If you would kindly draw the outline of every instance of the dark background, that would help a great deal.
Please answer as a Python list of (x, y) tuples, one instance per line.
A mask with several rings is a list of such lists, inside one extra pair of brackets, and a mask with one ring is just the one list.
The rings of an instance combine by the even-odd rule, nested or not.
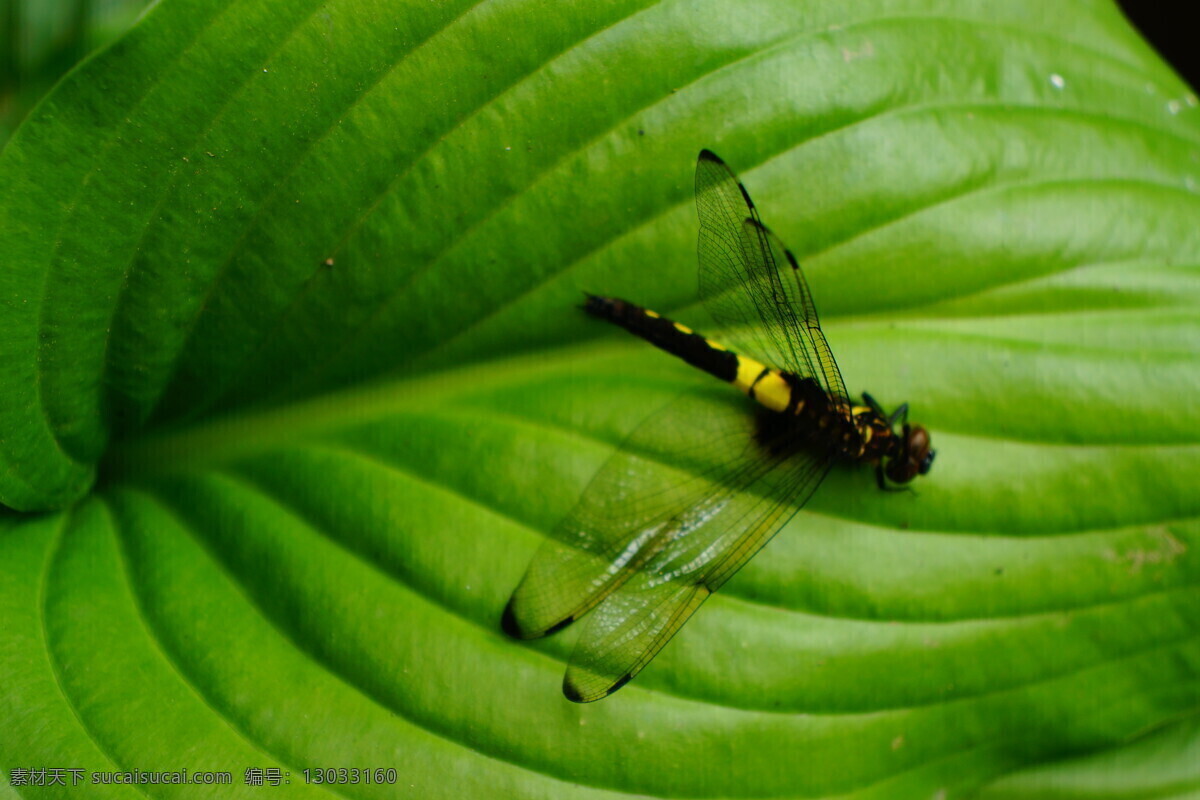
[(1171, 64), (1193, 89), (1200, 83), (1197, 79), (1200, 72), (1200, 27), (1195, 24), (1192, 14), (1200, 10), (1200, 6), (1181, 2), (1163, 2), (1159, 0), (1119, 0), (1119, 4), (1126, 16), (1167, 62)]

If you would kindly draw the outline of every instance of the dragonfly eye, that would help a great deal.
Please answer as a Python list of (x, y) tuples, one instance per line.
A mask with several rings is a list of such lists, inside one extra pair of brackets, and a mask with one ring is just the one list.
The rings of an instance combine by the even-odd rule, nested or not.
[(930, 447), (930, 439), (927, 431), (922, 427), (905, 425), (903, 435), (903, 449), (887, 466), (886, 472), (889, 479), (896, 483), (906, 483), (911, 481), (919, 474), (926, 474), (930, 469), (935, 453)]

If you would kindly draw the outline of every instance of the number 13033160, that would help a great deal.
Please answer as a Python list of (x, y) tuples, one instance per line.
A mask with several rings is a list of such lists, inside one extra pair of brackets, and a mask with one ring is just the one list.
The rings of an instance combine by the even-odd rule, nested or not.
[(303, 769), (304, 783), (313, 784), (395, 784), (397, 780), (397, 771), (393, 768), (329, 768)]

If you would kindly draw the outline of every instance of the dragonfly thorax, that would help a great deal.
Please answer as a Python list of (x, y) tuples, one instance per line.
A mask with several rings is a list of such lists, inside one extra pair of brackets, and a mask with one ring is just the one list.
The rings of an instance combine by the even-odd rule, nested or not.
[(880, 486), (886, 488), (884, 478), (896, 484), (904, 484), (929, 471), (936, 454), (932, 448), (928, 432), (919, 425), (912, 426), (907, 423), (907, 405), (902, 405), (889, 417), (885, 417), (878, 404), (869, 395), (864, 394), (865, 406), (855, 407), (852, 412), (855, 427), (862, 437), (862, 448), (858, 454), (847, 454), (856, 460), (876, 464)]

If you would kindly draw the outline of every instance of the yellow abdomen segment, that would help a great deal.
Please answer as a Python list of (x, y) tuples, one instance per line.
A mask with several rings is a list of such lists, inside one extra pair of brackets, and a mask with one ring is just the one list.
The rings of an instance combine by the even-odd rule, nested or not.
[(738, 354), (738, 369), (733, 385), (772, 411), (781, 412), (788, 410), (791, 401), (792, 389), (780, 370), (768, 367), (754, 359)]
[(685, 325), (672, 321), (652, 311), (618, 299), (588, 294), (585, 308), (589, 313), (620, 325), (641, 338), (722, 380), (731, 383), (750, 397), (774, 412), (800, 414), (804, 407), (803, 397), (798, 397), (793, 401), (793, 385), (781, 370), (767, 366), (753, 358), (736, 354), (718, 342), (708, 339)]

